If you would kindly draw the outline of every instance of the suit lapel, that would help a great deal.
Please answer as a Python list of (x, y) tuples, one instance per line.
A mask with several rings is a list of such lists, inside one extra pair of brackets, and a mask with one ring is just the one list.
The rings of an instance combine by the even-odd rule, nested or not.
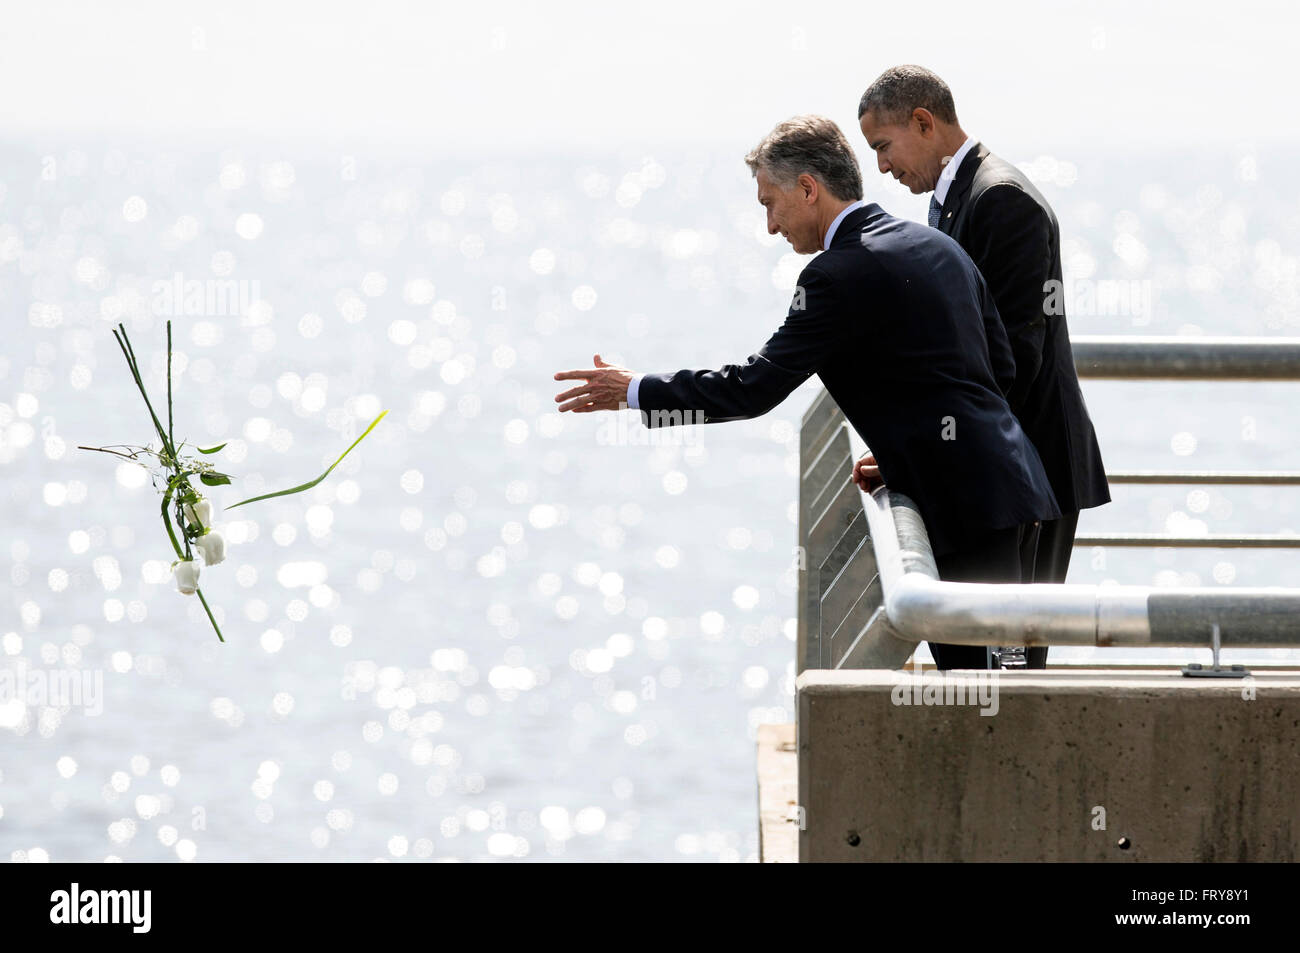
[(975, 174), (980, 164), (989, 154), (989, 150), (977, 141), (965, 156), (954, 180), (950, 187), (941, 211), (938, 227), (943, 233), (951, 235), (954, 224), (971, 188)]

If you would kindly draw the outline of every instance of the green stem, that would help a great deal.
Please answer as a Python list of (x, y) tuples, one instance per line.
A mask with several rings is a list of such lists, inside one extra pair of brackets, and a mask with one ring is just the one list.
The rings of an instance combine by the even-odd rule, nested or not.
[(196, 592), (217, 634), (220, 641), (224, 643), (224, 638), (218, 625), (200, 589), (196, 586)]
[[(162, 429), (162, 422), (153, 408), (148, 392), (144, 387), (144, 379), (140, 374), (140, 365), (135, 359), (135, 351), (126, 335), (126, 328), (122, 325), (117, 326), (122, 329), (121, 339), (118, 339), (117, 345), (122, 348), (122, 354), (126, 356), (126, 365), (135, 381), (135, 385), (144, 399), (144, 406), (148, 407), (149, 415), (153, 421), (153, 428), (162, 443), (162, 447), (171, 457), (175, 458), (171, 443), (166, 435), (166, 430)], [(117, 333), (114, 329), (113, 335), (117, 338)]]
[(135, 462), (135, 456), (130, 454), (121, 453), (117, 451), (106, 448), (98, 448), (78, 445), (77, 449), (80, 449), (107, 453), (121, 457), (124, 459)]
[(184, 516), (184, 505), (178, 497), (176, 504), (176, 525), (181, 528), (184, 540), (185, 554), (185, 559), (192, 559), (191, 538), (190, 533), (185, 529), (186, 523)]
[(168, 410), (168, 427), (169, 443), (173, 451), (173, 459), (175, 456), (174, 449), (175, 445), (174, 438), (173, 413), (172, 386), (172, 332), (170, 318), (167, 322), (167, 388)]
[[(176, 486), (175, 478), (169, 482), (162, 503), (161, 511), (164, 524), (173, 547), (179, 559), (187, 558), (181, 548), (173, 527), (168, 508)], [(188, 538), (187, 540), (187, 551), (188, 549)]]
[[(173, 546), (179, 558), (185, 559), (191, 558), (189, 540), (186, 535), (185, 555), (181, 550), (168, 513), (168, 506), (178, 482), (174, 478), (169, 483), (168, 488), (164, 496), (162, 508), (163, 520)], [(195, 591), (198, 596), (211, 623), (218, 636), (219, 640), (224, 643), (224, 637), (214, 616), (200, 588), (196, 587)]]
[(120, 324), (121, 332), (120, 338), (116, 329), (113, 333), (126, 358), (129, 368), (145, 402), (164, 448), (174, 460), (175, 455), (167, 434), (153, 408), (142, 380), (134, 354), (127, 337), (124, 325)]

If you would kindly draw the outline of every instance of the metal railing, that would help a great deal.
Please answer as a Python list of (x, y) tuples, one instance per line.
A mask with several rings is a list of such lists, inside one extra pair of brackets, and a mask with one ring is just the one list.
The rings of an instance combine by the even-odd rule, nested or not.
[(1139, 380), (1150, 379), (1277, 381), (1300, 381), (1300, 338), (1084, 336), (1070, 339), (1079, 378)]
[[(920, 641), (978, 645), (1204, 646), (1214, 645), (1284, 648), (1300, 646), (1300, 589), (1158, 589), (1134, 586), (1031, 585), (952, 583), (939, 581), (925, 528), (914, 503), (882, 487), (868, 497), (849, 478), (853, 464), (865, 447), (824, 389), (805, 412), (800, 429), (798, 668), (894, 668), (905, 663)], [(1276, 349), (1258, 340), (1085, 338), (1073, 342), (1080, 377), (1300, 380), (1300, 340), (1278, 339)], [(1181, 537), (1152, 534), (1078, 536), (1075, 545), (1218, 546), (1295, 546), (1300, 539), (1282, 535)], [(1107, 475), (1115, 483), (1225, 483), (1284, 485), (1300, 483), (1300, 473), (1166, 473), (1142, 471)]]
[(800, 571), (799, 668), (895, 668), (905, 664), (921, 641), (977, 645), (1070, 645), (1143, 647), (1208, 646), (1216, 639), (1225, 647), (1288, 648), (1300, 646), (1300, 589), (1267, 588), (1159, 589), (1141, 586), (1043, 585), (940, 582), (921, 515), (912, 501), (883, 487), (867, 496), (832, 463), (850, 466), (856, 451), (852, 431), (831, 402), (833, 424), (822, 446), (809, 448), (810, 464), (802, 474), (800, 516), (804, 563)]
[[(1300, 338), (1274, 338), (1087, 336), (1071, 340), (1079, 378), (1118, 380), (1281, 381), (1300, 381)], [(1300, 534), (1228, 534), (1193, 536), (1124, 533), (1078, 534), (1075, 546), (1215, 548), (1300, 548)], [(1300, 472), (1213, 472), (1126, 471), (1106, 474), (1112, 484), (1223, 485), (1300, 485)]]

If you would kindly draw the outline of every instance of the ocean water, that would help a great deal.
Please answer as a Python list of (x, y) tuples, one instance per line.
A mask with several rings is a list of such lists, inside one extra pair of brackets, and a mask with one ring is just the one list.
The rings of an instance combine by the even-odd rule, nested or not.
[[(627, 416), (556, 414), (554, 371), (590, 366), (594, 354), (642, 371), (743, 362), (781, 322), (802, 259), (768, 234), (740, 158), (697, 152), (463, 159), (303, 150), (168, 150), (131, 144), (8, 142), (0, 145), (0, 299), (6, 319), (0, 363), (0, 673), (9, 687), (74, 679), (88, 690), (66, 705), (28, 689), (0, 697), (0, 856), (20, 860), (754, 860), (758, 848), (753, 734), (760, 723), (792, 720), (797, 421), (818, 388), (814, 379), (763, 418), (651, 436)], [(1300, 334), (1300, 210), (1283, 151), (1241, 147), (1177, 158), (1113, 151), (1061, 158), (1008, 153), (1039, 181), (1062, 222), (1073, 334)], [(1084, 383), (1110, 468), (1295, 469), (1295, 385)], [(128, 329), (156, 406), (165, 403), (165, 326), (173, 320), (176, 436), (193, 444), (228, 443), (212, 460), (236, 480), (210, 492), (229, 545), (226, 562), (203, 570), (202, 585), (227, 638), (219, 645), (197, 600), (174, 591), (157, 493), (140, 467), (76, 447), (147, 443), (152, 428), (109, 330)], [(1269, 532), (1300, 531), (1299, 492), (1281, 488), (1115, 487), (1115, 503), (1083, 515), (1080, 531)], [(1300, 585), (1300, 567), (1288, 551), (1079, 550), (1070, 581), (1151, 585)], [(317, 476), (383, 408), (389, 415), (319, 487), (224, 513), (223, 505)], [(1208, 661), (1209, 651), (1055, 650), (1052, 659)], [(869, 173), (867, 199), (923, 221), (924, 203)], [(1225, 653), (1228, 662), (1297, 656), (1293, 653)]]

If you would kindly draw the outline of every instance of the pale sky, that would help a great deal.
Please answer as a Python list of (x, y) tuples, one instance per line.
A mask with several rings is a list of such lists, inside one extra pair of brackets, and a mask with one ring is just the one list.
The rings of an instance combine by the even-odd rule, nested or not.
[(914, 61), (932, 68), (949, 82), (965, 129), (986, 141), (1050, 153), (1086, 145), (1143, 152), (1162, 144), (1230, 149), (1237, 141), (1300, 143), (1300, 120), (1290, 98), (1300, 76), (1294, 46), (1300, 15), (1290, 4), (1257, 2), (1142, 4), (1123, 2), (907, 4), (786, 2), (518, 3), (310, 2), (144, 0), (130, 4), (45, 0), (7, 5), (0, 58), (0, 136), (19, 139), (38, 131), (78, 136), (103, 131), (175, 138), (248, 136), (315, 140), (354, 137), (457, 154), (608, 149), (649, 144), (712, 143), (747, 149), (778, 120), (802, 111), (829, 114), (856, 137), (856, 101), (868, 82), (889, 65)]

